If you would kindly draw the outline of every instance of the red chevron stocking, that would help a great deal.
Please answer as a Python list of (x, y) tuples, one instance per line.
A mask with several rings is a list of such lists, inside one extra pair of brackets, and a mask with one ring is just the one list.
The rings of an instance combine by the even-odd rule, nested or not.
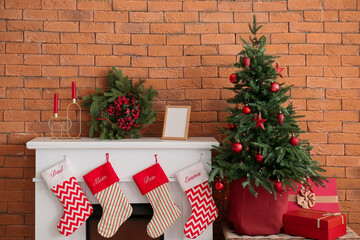
[(200, 162), (176, 173), (177, 179), (181, 187), (185, 192), (187, 196), (191, 206), (192, 210), (190, 217), (185, 225), (184, 232), (186, 237), (193, 239), (197, 238), (210, 224), (214, 222), (218, 215), (218, 211), (214, 202), (210, 188), (208, 182), (208, 175), (202, 163)]
[(55, 194), (60, 200), (63, 205), (64, 209), (64, 213), (57, 227), (60, 233), (66, 236), (70, 235), (80, 227), (93, 212), (93, 208), (81, 189), (69, 166), (66, 160), (48, 169), (41, 174), (47, 185)]

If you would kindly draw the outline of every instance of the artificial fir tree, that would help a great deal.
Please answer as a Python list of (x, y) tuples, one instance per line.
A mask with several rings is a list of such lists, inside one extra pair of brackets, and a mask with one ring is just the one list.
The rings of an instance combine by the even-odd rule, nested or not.
[(244, 178), (243, 187), (247, 186), (250, 192), (256, 196), (255, 186), (261, 186), (276, 196), (276, 192), (281, 192), (290, 187), (295, 190), (297, 182), (310, 186), (308, 182), (309, 178), (317, 184), (322, 185), (323, 177), (318, 173), (324, 171), (317, 161), (313, 161), (309, 153), (311, 149), (307, 140), (299, 140), (299, 133), (303, 132), (298, 125), (296, 119), (302, 116), (297, 116), (292, 104), (288, 101), (290, 97), (288, 93), (292, 86), (284, 86), (284, 82), (280, 84), (275, 81), (280, 75), (282, 79), (282, 71), (277, 62), (275, 67), (275, 56), (265, 55), (266, 37), (262, 35), (259, 39), (256, 35), (262, 26), (257, 26), (255, 15), (253, 24), (249, 26), (252, 35), (249, 42), (241, 38), (245, 48), (239, 54), (239, 61), (233, 65), (240, 69), (230, 75), (230, 81), (235, 85), (231, 89), (236, 95), (226, 101), (237, 106), (226, 110), (232, 114), (227, 118), (228, 128), (220, 129), (221, 134), (226, 136), (222, 143), (223, 147), (215, 147), (216, 155), (213, 159), (211, 179), (218, 175), (222, 178), (226, 177), (228, 182), (237, 179)]

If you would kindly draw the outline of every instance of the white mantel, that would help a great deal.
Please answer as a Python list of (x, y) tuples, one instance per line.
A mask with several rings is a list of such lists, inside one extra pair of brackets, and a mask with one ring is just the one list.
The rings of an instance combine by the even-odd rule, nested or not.
[[(81, 240), (85, 240), (85, 223), (73, 234), (66, 238), (58, 233), (56, 226), (63, 212), (61, 204), (55, 195), (45, 186), (40, 177), (41, 172), (55, 164), (67, 158), (82, 188), (92, 204), (97, 204), (98, 202), (87, 187), (83, 180), (82, 176), (105, 162), (105, 154), (110, 153), (110, 161), (114, 168), (120, 179), (120, 185), (125, 195), (131, 203), (148, 203), (146, 197), (141, 195), (132, 179), (133, 175), (154, 164), (155, 162), (154, 154), (158, 154), (158, 161), (169, 178), (170, 182), (169, 184), (170, 192), (175, 202), (180, 208), (182, 212), (181, 218), (174, 223), (165, 233), (165, 240), (178, 240), (187, 239), (183, 233), (183, 227), (190, 215), (191, 209), (185, 194), (180, 188), (174, 176), (176, 172), (197, 162), (202, 161), (209, 172), (210, 170), (211, 149), (213, 145), (220, 145), (214, 138), (204, 137), (193, 137), (186, 141), (172, 140), (164, 140), (160, 138), (149, 138), (118, 140), (113, 141), (109, 140), (101, 140), (97, 138), (82, 138), (77, 140), (67, 139), (35, 138), (27, 143), (27, 148), (32, 149), (36, 149), (36, 175), (34, 179), (36, 183), (35, 190), (35, 236), (36, 240), (60, 239)], [(212, 226), (209, 226), (207, 230), (197, 239), (200, 240), (212, 240)]]

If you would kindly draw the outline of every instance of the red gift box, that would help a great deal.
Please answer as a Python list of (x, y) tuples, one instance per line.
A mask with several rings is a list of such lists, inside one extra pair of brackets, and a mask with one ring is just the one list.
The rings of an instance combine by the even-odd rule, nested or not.
[(286, 234), (302, 236), (304, 237), (322, 240), (330, 240), (335, 239), (342, 236), (346, 234), (346, 214), (337, 213), (333, 213), (322, 211), (306, 209), (301, 209), (290, 212), (283, 214), (284, 228), (284, 233)]
[(299, 185), (295, 193), (292, 189), (289, 193), (288, 212), (303, 208), (308, 209), (324, 211), (333, 212), (339, 212), (338, 199), (336, 181), (336, 179), (330, 179), (329, 177), (328, 182), (323, 181), (325, 188), (321, 186), (318, 187), (311, 182), (309, 182), (312, 187), (310, 190), (308, 186), (303, 186)]

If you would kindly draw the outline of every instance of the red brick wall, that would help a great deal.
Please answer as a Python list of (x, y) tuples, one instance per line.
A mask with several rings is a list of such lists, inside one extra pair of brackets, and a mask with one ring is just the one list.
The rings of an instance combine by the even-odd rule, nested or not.
[[(302, 128), (309, 132), (302, 136), (308, 138), (314, 147), (312, 153), (315, 159), (321, 162), (327, 171), (326, 176), (337, 178), (341, 211), (348, 213), (350, 226), (360, 232), (360, 179), (359, 68), (359, 35), (360, 0), (298, 0), (258, 2), (254, 1), (158, 1), (86, 0), (0, 0), (0, 239), (34, 239), (34, 184), (30, 181), (34, 174), (34, 152), (25, 149), (25, 142), (35, 137), (49, 135), (46, 122), (51, 114), (53, 92), (59, 92), (62, 111), (69, 101), (71, 81), (77, 81), (80, 97), (92, 92), (95, 86), (104, 87), (106, 73), (112, 65), (119, 66), (129, 77), (144, 78), (160, 92), (154, 104), (160, 115), (159, 120), (150, 129), (153, 135), (160, 136), (162, 126), (161, 119), (166, 104), (188, 104), (192, 106), (190, 136), (218, 136), (215, 126), (223, 126), (226, 118), (226, 99), (232, 94), (222, 88), (230, 85), (228, 77), (233, 70), (232, 66), (241, 47), (239, 37), (246, 37), (249, 33), (247, 24), (255, 13), (259, 22), (265, 24), (261, 31), (269, 40), (268, 53), (280, 56), (279, 63), (286, 67), (284, 81), (295, 86), (291, 91), (292, 99), (299, 113), (307, 116), (300, 123)], [(222, 213), (223, 218), (226, 211), (226, 206)]]

